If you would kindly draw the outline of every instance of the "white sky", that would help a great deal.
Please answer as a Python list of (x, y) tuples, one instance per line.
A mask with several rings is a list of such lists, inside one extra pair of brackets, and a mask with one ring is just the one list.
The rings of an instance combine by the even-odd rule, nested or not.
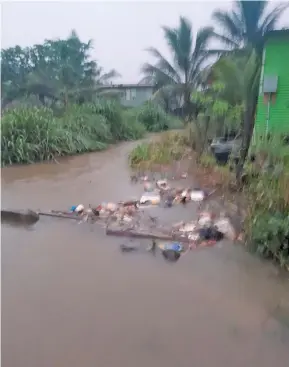
[[(210, 16), (215, 9), (227, 9), (231, 8), (231, 2), (223, 2), (217, 1), (213, 2), (199, 1), (184, 2), (170, 1), (142, 1), (138, 0), (126, 1), (119, 1), (71, 2), (66, 1), (52, 2), (41, 1), (35, 2), (15, 2), (11, 1), (2, 3), (2, 43), (0, 47), (4, 48), (16, 45), (27, 46), (37, 43), (42, 43), (44, 39), (55, 38), (64, 38), (68, 36), (71, 30), (74, 28), (83, 42), (93, 38), (94, 48), (92, 55), (106, 71), (115, 68), (122, 76), (121, 81), (127, 83), (135, 83), (141, 79), (140, 68), (143, 63), (151, 60), (144, 49), (151, 46), (158, 48), (166, 57), (168, 53), (162, 34), (161, 25), (176, 26), (180, 14), (190, 19), (193, 25), (194, 32), (204, 26), (213, 25)], [(280, 21), (280, 26), (284, 26), (289, 23), (289, 10), (287, 10)]]

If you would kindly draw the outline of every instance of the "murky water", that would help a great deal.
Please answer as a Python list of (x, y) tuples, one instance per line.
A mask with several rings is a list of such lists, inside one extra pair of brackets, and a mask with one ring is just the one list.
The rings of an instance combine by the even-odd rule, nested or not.
[[(118, 249), (122, 240), (105, 236), (100, 228), (83, 224), (79, 225), (63, 220), (41, 219), (32, 231), (2, 226), (2, 367), (145, 367), (150, 366), (179, 367), (242, 367), (246, 366), (267, 367), (289, 365), (289, 330), (286, 307), (289, 296), (288, 280), (278, 275), (274, 267), (245, 253), (242, 248), (231, 244), (223, 244), (212, 249), (206, 249), (188, 254), (174, 265), (169, 265), (160, 258), (144, 254), (121, 254)], [(107, 200), (117, 200), (140, 194), (141, 188), (129, 184), (126, 157), (133, 143), (113, 148), (109, 151), (66, 159), (57, 164), (44, 164), (2, 169), (2, 208), (64, 209), (76, 203), (91, 204)], [(184, 215), (188, 216), (194, 209), (189, 206)], [(182, 210), (174, 215), (182, 220)]]

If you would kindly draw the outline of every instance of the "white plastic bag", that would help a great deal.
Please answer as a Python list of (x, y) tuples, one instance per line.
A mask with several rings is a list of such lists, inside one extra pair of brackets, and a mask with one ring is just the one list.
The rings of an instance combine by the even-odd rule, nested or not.
[(158, 205), (160, 202), (160, 195), (157, 193), (144, 193), (140, 199), (140, 204), (145, 204)]
[(205, 193), (203, 191), (199, 190), (193, 190), (192, 192), (191, 190), (190, 197), (192, 201), (194, 201), (198, 202), (199, 201), (203, 201), (205, 197)]

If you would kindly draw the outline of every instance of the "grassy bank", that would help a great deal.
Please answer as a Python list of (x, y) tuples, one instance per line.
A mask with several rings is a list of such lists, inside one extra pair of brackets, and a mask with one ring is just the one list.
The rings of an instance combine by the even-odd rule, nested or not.
[(176, 132), (171, 132), (171, 131), (163, 134), (159, 140), (155, 141), (148, 142), (144, 142), (138, 145), (133, 149), (129, 155), (129, 163), (132, 168), (136, 168), (144, 166), (148, 168), (152, 167), (156, 165), (167, 165), (174, 161), (182, 160), (187, 151), (186, 146), (184, 143), (184, 137), (182, 133)]
[(7, 111), (3, 116), (1, 122), (2, 137), (1, 142), (1, 162), (2, 166), (18, 163), (31, 163), (39, 161), (52, 160), (60, 156), (71, 155), (86, 152), (102, 150), (110, 144), (120, 141), (133, 140), (142, 138), (147, 131), (158, 131), (182, 126), (181, 122), (168, 115), (158, 106), (148, 103), (140, 108), (124, 109), (114, 100), (100, 100), (93, 103), (78, 105), (71, 105), (64, 110), (58, 111), (43, 107), (21, 107)]
[[(246, 215), (244, 227), (245, 242), (248, 249), (266, 258), (274, 259), (283, 267), (289, 268), (289, 158), (289, 148), (285, 149), (278, 143), (282, 153), (278, 153), (278, 146), (262, 147), (255, 151), (257, 159), (254, 163), (247, 164), (245, 170), (247, 180), (241, 192), (231, 192), (236, 189), (234, 172), (230, 171), (228, 166), (218, 166), (212, 156), (205, 154), (197, 161), (192, 158), (191, 163), (194, 177), (199, 183), (201, 187), (220, 188), (223, 196), (227, 192), (230, 200), (236, 196)], [(188, 150), (187, 131), (179, 133), (171, 133), (165, 134), (160, 141), (143, 143), (134, 148), (129, 156), (129, 162), (132, 168), (144, 167), (148, 169), (156, 164), (166, 165), (183, 157), (184, 152)], [(191, 157), (195, 158), (195, 154), (191, 150)], [(269, 160), (270, 167), (264, 168)], [(259, 157), (262, 157), (263, 162), (261, 165)]]

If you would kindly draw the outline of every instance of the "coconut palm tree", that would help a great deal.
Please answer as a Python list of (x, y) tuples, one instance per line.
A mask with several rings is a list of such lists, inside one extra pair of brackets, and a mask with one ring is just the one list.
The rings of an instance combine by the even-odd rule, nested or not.
[(268, 7), (269, 1), (242, 1), (238, 0), (234, 2), (232, 11), (224, 11), (218, 10), (213, 13), (212, 17), (215, 22), (220, 26), (221, 30), (214, 35), (230, 49), (237, 49), (252, 48), (256, 50), (259, 55), (262, 53), (264, 38), (265, 33), (274, 30), (279, 19), (283, 12), (289, 5), (288, 3), (284, 3), (277, 6), (268, 13)]
[(151, 47), (146, 50), (157, 60), (155, 64), (145, 63), (142, 68), (142, 72), (145, 76), (141, 82), (149, 82), (155, 84), (159, 93), (176, 94), (181, 98), (186, 115), (191, 114), (192, 110), (190, 100), (190, 96), (193, 89), (198, 86), (201, 69), (209, 54), (208, 45), (213, 33), (213, 28), (207, 27), (200, 29), (196, 35), (195, 42), (193, 42), (193, 37), (192, 26), (189, 20), (180, 16), (178, 28), (162, 27), (166, 42), (171, 54), (171, 61), (167, 60), (156, 48)]

